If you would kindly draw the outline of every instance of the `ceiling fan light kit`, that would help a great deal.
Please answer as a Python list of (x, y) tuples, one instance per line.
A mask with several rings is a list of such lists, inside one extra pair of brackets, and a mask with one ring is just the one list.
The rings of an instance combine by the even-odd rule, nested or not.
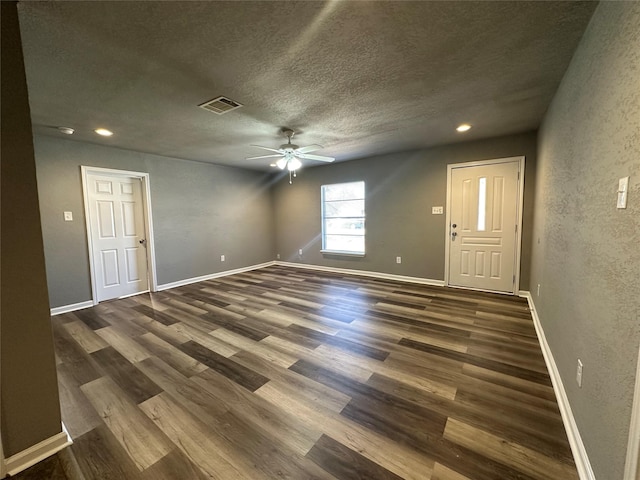
[(292, 129), (286, 128), (281, 131), (287, 138), (287, 143), (283, 144), (277, 149), (256, 145), (252, 146), (270, 151), (276, 153), (272, 154), (250, 157), (246, 160), (252, 160), (270, 158), (278, 158), (275, 164), (280, 170), (288, 169), (290, 178), (290, 185), (292, 182), (292, 177), (296, 177), (296, 171), (303, 166), (300, 159), (327, 162), (333, 162), (336, 158), (318, 155), (310, 155), (309, 152), (315, 151), (324, 148), (320, 145), (315, 144), (304, 147), (300, 147), (291, 143), (291, 139), (295, 133)]

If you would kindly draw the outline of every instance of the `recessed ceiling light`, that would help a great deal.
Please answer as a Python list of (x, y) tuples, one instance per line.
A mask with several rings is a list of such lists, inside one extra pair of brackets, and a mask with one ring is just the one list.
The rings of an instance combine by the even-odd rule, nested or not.
[(467, 124), (461, 124), (455, 129), (459, 132), (465, 132), (471, 129), (471, 125)]
[(111, 131), (103, 128), (99, 128), (94, 130), (95, 132), (96, 133), (102, 136), (111, 136), (114, 134)]
[(62, 127), (57, 127), (58, 131), (59, 131), (64, 134), (71, 135), (74, 133), (74, 129), (69, 127), (65, 127), (61, 126)]

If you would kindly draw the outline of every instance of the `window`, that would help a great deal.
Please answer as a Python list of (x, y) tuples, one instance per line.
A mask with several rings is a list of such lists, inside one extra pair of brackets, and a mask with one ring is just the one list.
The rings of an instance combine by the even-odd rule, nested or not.
[(487, 195), (486, 186), (486, 177), (479, 178), (478, 193), (478, 214), (477, 231), (486, 231), (486, 199)]
[(361, 181), (339, 184), (323, 185), (321, 190), (322, 200), (322, 252), (364, 255), (365, 251), (365, 183)]

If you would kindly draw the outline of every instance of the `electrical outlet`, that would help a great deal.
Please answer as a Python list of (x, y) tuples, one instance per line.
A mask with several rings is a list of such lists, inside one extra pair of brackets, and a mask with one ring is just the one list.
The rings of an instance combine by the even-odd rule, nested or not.
[(576, 381), (579, 387), (581, 388), (582, 384), (583, 370), (583, 365), (580, 359), (578, 359), (577, 364)]
[(222, 261), (220, 262), (225, 262), (225, 255), (221, 255), (220, 260)]
[(73, 221), (73, 216), (71, 211), (65, 211), (64, 214), (64, 221), (68, 222)]
[(436, 214), (440, 215), (444, 213), (443, 210), (443, 206), (432, 206), (432, 214)]
[(301, 249), (299, 249), (298, 252), (299, 255), (302, 255), (303, 254), (303, 250)]
[(401, 256), (397, 256), (396, 258), (396, 262), (397, 264), (401, 264), (402, 263), (402, 259)]
[(277, 258), (279, 261), (280, 257), (280, 255), (279, 252), (276, 256), (276, 260)]
[(540, 294), (540, 284), (537, 284), (537, 295), (539, 298)]

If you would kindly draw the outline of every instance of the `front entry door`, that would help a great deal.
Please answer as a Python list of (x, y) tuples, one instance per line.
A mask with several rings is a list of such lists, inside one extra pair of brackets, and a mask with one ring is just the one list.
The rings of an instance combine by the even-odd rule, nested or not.
[(95, 287), (97, 302), (148, 291), (148, 280), (144, 213), (142, 199), (142, 188), (140, 178), (133, 177), (87, 174), (87, 180), (90, 228)]
[(498, 292), (515, 293), (518, 254), (521, 195), (519, 182), (522, 159), (515, 158), (450, 167), (449, 181), (448, 272), (448, 285)]

